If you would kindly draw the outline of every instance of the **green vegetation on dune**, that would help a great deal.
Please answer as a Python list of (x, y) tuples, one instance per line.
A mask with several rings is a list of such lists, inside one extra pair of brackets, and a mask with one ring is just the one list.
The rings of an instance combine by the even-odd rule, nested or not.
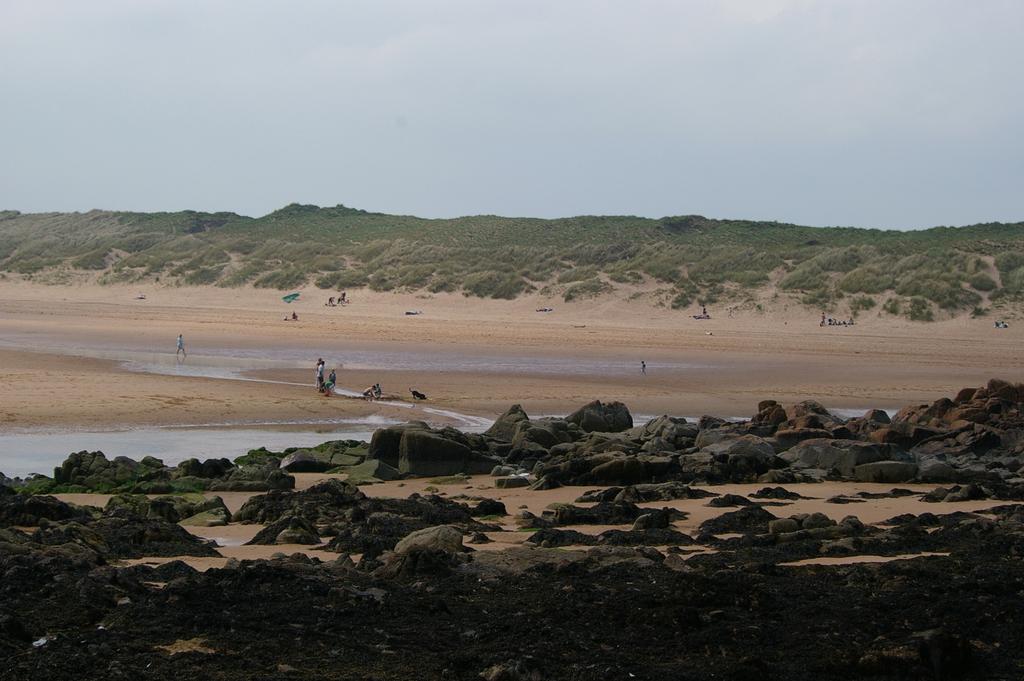
[(789, 224), (683, 216), (652, 219), (629, 216), (582, 216), (552, 220), (490, 216), (434, 219), (373, 213), (341, 206), (330, 208), (293, 204), (257, 219), (230, 213), (137, 213), (109, 212), (29, 214), (0, 211), (0, 271), (45, 281), (63, 281), (71, 273), (96, 274), (103, 283), (159, 280), (164, 283), (292, 289), (311, 283), (328, 291), (366, 286), (378, 291), (461, 292), (469, 296), (510, 299), (538, 289), (563, 296), (567, 301), (591, 298), (646, 284), (671, 292), (663, 302), (676, 308), (735, 299), (751, 300), (756, 291), (775, 284), (786, 296), (812, 306), (862, 312), (878, 305), (887, 312), (921, 319), (970, 310), (986, 301), (1017, 300), (1024, 295), (1024, 223), (996, 223), (905, 232), (844, 228), (817, 228)]

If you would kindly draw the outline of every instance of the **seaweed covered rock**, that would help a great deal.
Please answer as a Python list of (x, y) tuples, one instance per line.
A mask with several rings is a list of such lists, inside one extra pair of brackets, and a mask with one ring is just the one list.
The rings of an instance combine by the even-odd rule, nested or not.
[(702, 533), (716, 534), (739, 533), (745, 534), (750, 533), (763, 534), (768, 531), (768, 523), (777, 517), (760, 506), (753, 505), (743, 507), (736, 511), (728, 512), (704, 522), (699, 526)]
[(61, 501), (52, 496), (36, 495), (23, 495), (11, 493), (7, 494), (0, 494), (0, 527), (18, 526), (25, 527), (34, 527), (39, 525), (42, 520), (58, 521), (75, 519), (80, 520), (86, 520), (91, 516), (90, 512), (85, 508)]
[(264, 545), (287, 544), (314, 545), (322, 543), (317, 529), (310, 521), (298, 516), (286, 516), (264, 527), (247, 545)]
[(212, 543), (192, 535), (179, 525), (159, 519), (144, 518), (121, 511), (114, 515), (104, 515), (86, 522), (79, 522), (74, 520), (57, 523), (48, 523), (36, 530), (31, 536), (32, 541), (40, 545), (56, 546), (75, 544), (85, 547), (108, 559), (137, 558), (148, 556), (219, 556)]
[(293, 473), (298, 472), (324, 472), (341, 467), (347, 467), (359, 465), (365, 460), (368, 448), (366, 443), (354, 440), (339, 440), (326, 442), (311, 448), (293, 449), (285, 450), (284, 455), (280, 461), (280, 468)]
[(344, 519), (345, 513), (366, 498), (364, 493), (347, 481), (332, 479), (319, 483), (301, 491), (273, 491), (249, 499), (233, 516), (234, 522), (252, 522), (264, 524), (272, 523), (286, 516), (294, 516), (303, 518), (315, 524), (324, 524)]
[(145, 457), (139, 462), (123, 456), (108, 460), (103, 453), (83, 451), (71, 454), (60, 466), (55, 468), (53, 480), (39, 477), (26, 483), (25, 490), (39, 493), (77, 492), (157, 494), (184, 493), (207, 490), (222, 491), (266, 491), (270, 489), (288, 489), (294, 487), (294, 478), (277, 468), (276, 463), (262, 466), (237, 466), (226, 459), (210, 459), (203, 461), (189, 459), (174, 467), (165, 466), (158, 458)]
[(105, 507), (105, 512), (113, 513), (120, 509), (126, 509), (130, 512), (141, 517), (162, 519), (168, 522), (198, 525), (198, 520), (190, 523), (183, 522), (200, 514), (207, 514), (210, 519), (217, 517), (224, 519), (223, 525), (231, 517), (222, 499), (218, 495), (208, 498), (198, 493), (179, 495), (168, 495), (152, 498), (139, 494), (122, 494), (111, 497)]
[(718, 496), (714, 492), (690, 486), (683, 483), (670, 481), (670, 482), (650, 484), (640, 484), (623, 487), (610, 487), (599, 490), (588, 491), (576, 499), (576, 503), (587, 503), (605, 501), (624, 501), (636, 503), (685, 499), (697, 499)]
[(163, 478), (164, 469), (158, 460), (151, 459), (144, 463), (135, 461), (127, 457), (116, 457), (109, 461), (102, 452), (80, 451), (69, 455), (63, 463), (54, 469), (54, 483), (65, 488), (102, 493), (111, 492), (128, 485), (143, 481)]

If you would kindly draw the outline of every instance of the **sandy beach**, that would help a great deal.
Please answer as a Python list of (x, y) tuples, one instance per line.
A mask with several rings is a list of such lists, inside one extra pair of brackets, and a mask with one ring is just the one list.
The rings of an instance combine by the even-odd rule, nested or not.
[[(408, 295), (353, 291), (348, 307), (324, 307), (327, 292), (307, 288), (298, 302), (286, 306), (277, 290), (145, 287), (146, 300), (136, 300), (137, 287), (85, 285), (62, 287), (0, 281), (0, 423), (4, 429), (120, 427), (124, 426), (317, 420), (381, 414), (405, 418), (410, 411), (349, 399), (324, 399), (312, 390), (312, 366), (318, 356), (339, 370), (339, 386), (355, 391), (380, 381), (388, 395), (407, 401), (409, 386), (428, 393), (430, 406), (493, 418), (514, 402), (537, 414), (563, 414), (591, 399), (622, 400), (637, 414), (749, 416), (761, 399), (816, 399), (834, 409), (895, 408), (982, 383), (994, 374), (1015, 381), (1024, 375), (1019, 328), (993, 329), (990, 320), (962, 318), (922, 325), (872, 312), (848, 328), (820, 328), (814, 311), (793, 305), (767, 309), (712, 310), (713, 320), (697, 321), (682, 312), (614, 299), (567, 303), (535, 296), (512, 301), (483, 300), (456, 295)], [(174, 338), (184, 334), (190, 358), (174, 363)], [(300, 321), (281, 321), (294, 310)]]

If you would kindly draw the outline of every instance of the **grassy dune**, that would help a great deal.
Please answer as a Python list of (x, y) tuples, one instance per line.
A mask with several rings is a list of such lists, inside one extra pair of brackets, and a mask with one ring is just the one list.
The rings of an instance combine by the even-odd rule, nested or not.
[(641, 295), (651, 303), (682, 308), (695, 304), (752, 303), (768, 295), (853, 315), (875, 308), (921, 321), (958, 314), (982, 314), (991, 307), (1017, 306), (1024, 297), (1024, 223), (943, 227), (911, 232), (816, 227), (687, 216), (652, 219), (627, 216), (583, 216), (551, 220), (481, 216), (434, 220), (367, 212), (340, 206), (329, 208), (293, 204), (257, 219), (230, 213), (140, 213), (110, 212), (27, 214), (0, 211), (0, 273), (59, 284), (90, 275), (102, 283), (156, 281), (168, 284), (294, 288), (310, 283), (329, 291), (367, 286), (375, 290), (463, 291), (468, 296), (511, 298), (533, 291), (562, 295), (567, 301), (607, 295)]

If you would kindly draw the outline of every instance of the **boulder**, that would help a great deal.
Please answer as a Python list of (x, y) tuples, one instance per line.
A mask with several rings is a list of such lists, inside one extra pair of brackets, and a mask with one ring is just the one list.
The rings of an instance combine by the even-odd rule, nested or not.
[(834, 421), (835, 419), (827, 409), (817, 401), (811, 400), (806, 400), (793, 405), (786, 411), (790, 419), (795, 420), (806, 416), (813, 415), (825, 417), (827, 420)]
[(316, 527), (307, 519), (294, 515), (287, 515), (269, 524), (253, 537), (246, 545), (265, 545), (288, 544), (316, 545), (321, 543)]
[(372, 437), (366, 459), (382, 461), (402, 474), (414, 476), (443, 476), (459, 474), (488, 473), (500, 461), (483, 453), (487, 451), (487, 445), (481, 436), (464, 434), (451, 428), (433, 429), (421, 422), (413, 422), (404, 425), (378, 429)]
[(857, 465), (854, 469), (854, 479), (861, 482), (897, 483), (911, 481), (918, 475), (918, 467), (916, 463), (904, 461), (878, 461)]
[(492, 499), (484, 498), (474, 507), (470, 510), (470, 514), (475, 517), (486, 516), (504, 516), (508, 514), (505, 506), (502, 502)]
[(960, 478), (958, 471), (952, 466), (945, 462), (935, 458), (919, 460), (918, 467), (918, 479), (922, 482), (938, 483), (949, 482), (957, 482)]
[(0, 527), (19, 526), (37, 526), (44, 520), (58, 521), (73, 519), (82, 520), (87, 519), (90, 515), (86, 508), (73, 505), (63, 502), (51, 496), (39, 495), (20, 495), (12, 493), (0, 496)]
[(794, 428), (790, 429), (781, 429), (776, 431), (774, 435), (778, 451), (785, 451), (806, 440), (813, 439), (832, 439), (835, 437), (832, 431), (819, 428)]
[(878, 409), (870, 409), (861, 417), (863, 421), (884, 425), (891, 423), (891, 418), (886, 411)]
[(384, 481), (396, 480), (402, 477), (400, 472), (383, 461), (378, 459), (369, 459), (360, 464), (342, 469), (348, 476), (346, 480), (352, 484), (358, 485), (363, 484), (371, 484)]
[(446, 553), (458, 553), (463, 551), (463, 544), (462, 533), (458, 528), (448, 525), (440, 525), (415, 531), (400, 540), (396, 545), (394, 550), (396, 554), (407, 554), (422, 551), (430, 551)]
[(673, 451), (692, 445), (699, 431), (698, 425), (689, 423), (685, 418), (664, 415), (655, 418), (641, 426), (635, 427), (624, 433), (629, 437), (643, 442), (645, 451), (655, 452), (672, 450)]
[(504, 442), (511, 442), (517, 433), (521, 425), (527, 425), (531, 422), (525, 411), (518, 403), (510, 407), (507, 411), (497, 418), (490, 428), (483, 433), (485, 435)]
[(557, 445), (569, 443), (574, 439), (568, 422), (562, 419), (541, 419), (530, 423), (524, 423), (518, 429), (511, 442), (513, 449), (525, 448), (531, 445), (535, 445), (542, 449), (547, 450)]
[(215, 508), (208, 510), (199, 512), (180, 521), (179, 524), (183, 526), (206, 527), (217, 527), (226, 526), (230, 520), (230, 513), (226, 508)]
[(400, 473), (416, 476), (445, 476), (468, 472), (467, 467), (473, 453), (463, 444), (443, 437), (432, 432), (417, 430), (409, 430), (404, 433), (400, 444), (398, 467)]
[(643, 514), (637, 517), (632, 526), (632, 531), (644, 531), (654, 529), (662, 529), (670, 527), (671, 515), (666, 509), (662, 509)]
[(528, 487), (532, 482), (525, 476), (515, 476), (513, 477), (504, 477), (495, 479), (494, 483), (496, 488), (501, 489), (506, 489)]
[(320, 473), (325, 472), (335, 466), (328, 460), (326, 460), (316, 452), (308, 449), (300, 449), (289, 454), (282, 458), (280, 462), (280, 469), (293, 473), (301, 473), (305, 472)]
[(109, 461), (101, 451), (92, 452), (82, 451), (72, 454), (58, 467), (54, 468), (54, 481), (59, 485), (73, 485), (97, 492), (109, 492), (138, 480), (140, 476), (153, 470), (126, 457), (118, 457)]
[(243, 466), (245, 467), (234, 468), (225, 479), (217, 479), (209, 481), (205, 488), (211, 491), (265, 492), (271, 490), (282, 490), (293, 489), (295, 484), (295, 478), (285, 471), (275, 468)]
[(634, 425), (632, 417), (626, 406), (620, 402), (612, 402), (605, 404), (598, 400), (594, 400), (566, 417), (566, 421), (576, 424), (581, 429), (586, 432), (619, 432), (631, 429)]
[(320, 543), (319, 537), (315, 534), (302, 527), (290, 527), (281, 531), (276, 538), (276, 544), (316, 545)]
[(744, 507), (736, 511), (725, 513), (717, 517), (704, 521), (699, 528), (703, 534), (750, 533), (763, 534), (767, 532), (769, 522), (777, 518), (760, 506), (753, 505)]
[(729, 493), (713, 498), (705, 505), (711, 507), (736, 507), (749, 506), (753, 504), (750, 500), (743, 496)]
[(788, 417), (784, 408), (779, 403), (774, 400), (764, 400), (758, 404), (758, 412), (751, 420), (752, 423), (758, 425), (765, 425), (771, 427), (776, 427), (787, 420)]
[(177, 466), (173, 475), (177, 478), (188, 477), (211, 479), (224, 477), (230, 471), (235, 467), (231, 461), (225, 458), (215, 459), (208, 459), (201, 462), (197, 459), (191, 458), (183, 461)]
[(836, 440), (814, 439), (804, 441), (779, 456), (796, 468), (809, 468), (831, 470), (846, 478), (853, 478), (856, 466), (891, 459), (892, 450), (881, 445), (848, 440)]
[(360, 464), (366, 456), (366, 450), (361, 448), (362, 443), (354, 440), (336, 440), (329, 442), (325, 442), (312, 448), (290, 451), (281, 461), (281, 468), (292, 473), (323, 473), (340, 466), (354, 466)]
[(725, 462), (731, 467), (754, 471), (759, 469), (766, 470), (768, 462), (776, 455), (774, 449), (765, 439), (752, 435), (745, 435), (723, 440), (705, 447), (700, 452), (710, 454), (716, 459)]
[(801, 529), (809, 530), (834, 526), (838, 523), (819, 511), (800, 518)]
[(773, 520), (768, 523), (768, 532), (773, 535), (786, 534), (796, 532), (800, 529), (800, 524), (795, 518), (783, 518), (779, 519)]
[(404, 424), (378, 429), (373, 433), (367, 455), (367, 459), (380, 460), (398, 470), (399, 464), (401, 442), (406, 432), (413, 430), (430, 431), (429, 427), (425, 422), (415, 421)]

